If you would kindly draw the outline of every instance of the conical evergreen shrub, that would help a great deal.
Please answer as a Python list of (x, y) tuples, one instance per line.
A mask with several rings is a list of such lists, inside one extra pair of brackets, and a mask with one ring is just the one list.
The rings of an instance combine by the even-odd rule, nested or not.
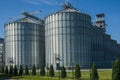
[(29, 71), (28, 66), (25, 66), (25, 75), (29, 75)]
[(13, 66), (11, 65), (9, 70), (9, 74), (12, 75), (13, 73)]
[(78, 63), (75, 68), (75, 78), (78, 79), (81, 77), (81, 73), (80, 68)]
[(14, 75), (18, 75), (18, 70), (16, 64), (14, 67)]
[(8, 75), (8, 66), (6, 66), (5, 69), (5, 74)]
[(35, 65), (33, 65), (32, 70), (32, 75), (35, 76), (36, 74), (36, 69)]
[(45, 76), (45, 70), (43, 65), (40, 70), (40, 76)]
[(50, 65), (49, 74), (50, 77), (54, 77), (54, 72), (53, 65)]
[(91, 69), (90, 76), (90, 80), (98, 80), (99, 79), (98, 75), (97, 68), (95, 64), (93, 64)]
[(61, 78), (65, 78), (67, 75), (66, 74), (66, 70), (64, 66), (62, 66), (61, 71)]
[(23, 70), (22, 65), (20, 65), (19, 72), (20, 77), (22, 74), (23, 76)]
[(117, 58), (114, 62), (112, 70), (112, 80), (120, 80), (120, 63)]
[(4, 70), (4, 65), (0, 65), (0, 73), (4, 73), (5, 69)]

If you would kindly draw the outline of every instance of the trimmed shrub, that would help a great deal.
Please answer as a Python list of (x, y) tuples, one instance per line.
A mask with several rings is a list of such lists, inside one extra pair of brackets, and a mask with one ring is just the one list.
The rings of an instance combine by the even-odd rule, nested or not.
[(20, 65), (19, 74), (20, 76), (23, 75), (23, 70), (22, 65)]
[(95, 64), (93, 64), (91, 69), (90, 76), (90, 80), (98, 80), (99, 79), (98, 75), (97, 68)]
[(25, 75), (29, 75), (29, 71), (28, 66), (25, 66)]
[(13, 73), (13, 66), (11, 65), (9, 70), (9, 74), (12, 75)]
[(112, 70), (112, 80), (120, 80), (120, 63), (117, 58), (114, 62)]
[(4, 65), (1, 65), (0, 68), (0, 73), (4, 73)]
[(80, 68), (78, 63), (75, 68), (75, 78), (78, 79), (81, 77), (81, 73)]
[(5, 69), (5, 73), (7, 76), (8, 72), (8, 66), (6, 66)]
[(66, 76), (66, 70), (64, 66), (62, 66), (61, 71), (61, 78), (65, 78)]
[(14, 67), (14, 75), (18, 75), (18, 70), (16, 64)]
[(32, 67), (32, 75), (35, 76), (36, 74), (36, 68), (34, 64)]
[(49, 74), (50, 77), (54, 77), (54, 72), (53, 65), (50, 65)]
[(5, 69), (5, 73), (7, 76), (8, 72), (8, 66), (6, 66)]
[(45, 70), (43, 65), (40, 70), (40, 76), (45, 76)]

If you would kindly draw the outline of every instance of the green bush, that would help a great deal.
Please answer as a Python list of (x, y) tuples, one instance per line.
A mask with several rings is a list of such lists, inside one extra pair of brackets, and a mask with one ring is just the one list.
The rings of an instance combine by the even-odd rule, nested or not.
[(99, 79), (98, 75), (97, 68), (95, 64), (93, 64), (91, 69), (90, 76), (90, 80), (98, 80)]
[(35, 76), (36, 74), (36, 68), (34, 64), (32, 67), (32, 75)]
[(50, 77), (54, 77), (54, 70), (52, 65), (50, 65), (49, 74)]
[(1, 65), (0, 68), (0, 73), (4, 73), (4, 65)]
[(13, 66), (11, 65), (9, 70), (9, 74), (12, 75), (13, 73)]
[(29, 75), (29, 71), (28, 66), (25, 66), (25, 75)]
[(81, 77), (81, 73), (80, 68), (78, 63), (75, 68), (75, 78), (78, 79)]
[(45, 76), (45, 70), (43, 65), (40, 70), (40, 76)]
[(8, 66), (6, 66), (5, 69), (5, 73), (7, 76), (8, 72)]
[(112, 80), (120, 80), (120, 63), (117, 58), (114, 62), (112, 70)]
[(20, 65), (19, 74), (19, 75), (23, 75), (23, 70), (22, 65)]
[(14, 75), (18, 75), (18, 70), (16, 64), (14, 67)]
[(61, 78), (65, 78), (66, 76), (66, 70), (64, 66), (62, 66), (61, 71)]

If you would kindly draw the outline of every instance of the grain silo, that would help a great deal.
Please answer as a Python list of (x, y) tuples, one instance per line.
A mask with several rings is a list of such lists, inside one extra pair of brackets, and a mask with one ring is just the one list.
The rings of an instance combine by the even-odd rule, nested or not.
[(24, 18), (19, 19), (15, 21), (9, 23), (5, 25), (5, 45), (6, 61), (6, 65), (17, 65), (17, 66), (21, 65), (26, 66), (26, 65), (30, 67), (31, 66), (34, 64), (38, 67), (38, 66), (43, 65), (44, 65), (45, 59), (44, 61), (45, 57), (44, 59), (45, 52), (44, 49), (45, 46), (44, 45), (44, 21), (26, 12), (25, 12), (21, 14), (25, 15), (24, 16)]
[(48, 65), (53, 64), (56, 69), (60, 68), (58, 67), (64, 65), (66, 68), (71, 69), (73, 65), (79, 64), (80, 66), (86, 68), (84, 67), (89, 67), (90, 63), (91, 49), (91, 36), (90, 32), (91, 22), (91, 17), (86, 13), (84, 13), (78, 10), (71, 5), (72, 4), (66, 3), (68, 4), (64, 4), (63, 7), (64, 9), (49, 15), (45, 18), (45, 37), (46, 55), (46, 65)]

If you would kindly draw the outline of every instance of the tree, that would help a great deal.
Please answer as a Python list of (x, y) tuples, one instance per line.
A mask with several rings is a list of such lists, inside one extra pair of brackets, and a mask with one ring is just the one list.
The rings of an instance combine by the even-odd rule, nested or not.
[(61, 71), (61, 78), (65, 78), (66, 76), (66, 70), (64, 66), (62, 66)]
[(97, 68), (95, 64), (93, 64), (91, 69), (90, 76), (90, 80), (98, 80), (99, 79), (98, 75)]
[(20, 65), (19, 74), (19, 75), (23, 75), (23, 70), (22, 65)]
[(45, 71), (44, 66), (42, 66), (40, 72), (40, 76), (45, 76)]
[(75, 68), (75, 78), (78, 79), (82, 76), (81, 75), (79, 64), (77, 64)]
[(5, 69), (5, 73), (7, 76), (8, 72), (8, 66), (6, 66)]
[(54, 77), (54, 72), (53, 65), (50, 65), (49, 73), (50, 77)]
[(18, 70), (16, 64), (14, 67), (14, 75), (18, 75)]
[(112, 80), (119, 80), (120, 78), (120, 63), (117, 58), (114, 62), (112, 70)]
[(33, 65), (32, 70), (32, 75), (35, 76), (36, 74), (36, 69), (35, 65)]
[(4, 65), (1, 65), (0, 68), (0, 73), (4, 73)]
[(25, 66), (25, 75), (29, 75), (29, 70), (27, 66)]
[(11, 65), (10, 67), (9, 74), (12, 75), (13, 73), (13, 66)]

